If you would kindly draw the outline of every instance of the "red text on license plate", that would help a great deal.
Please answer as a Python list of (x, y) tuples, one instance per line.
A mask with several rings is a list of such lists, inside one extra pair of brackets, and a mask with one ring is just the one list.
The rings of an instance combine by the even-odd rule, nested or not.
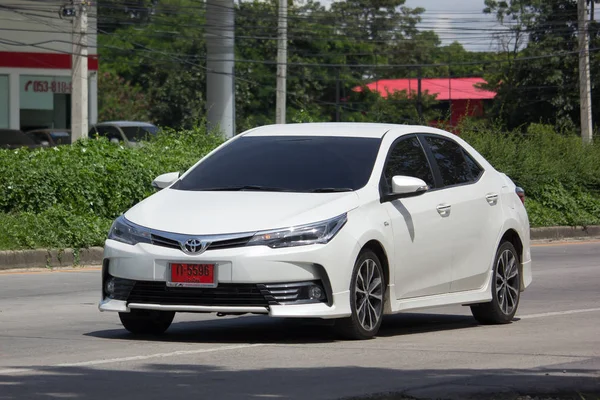
[(215, 280), (215, 264), (193, 264), (173, 263), (171, 266), (171, 282), (180, 283), (214, 284)]

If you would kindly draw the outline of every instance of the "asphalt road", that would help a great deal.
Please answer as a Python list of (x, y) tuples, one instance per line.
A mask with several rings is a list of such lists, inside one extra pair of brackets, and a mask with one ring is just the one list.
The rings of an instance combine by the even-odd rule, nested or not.
[(534, 284), (523, 294), (517, 322), (502, 326), (477, 326), (466, 307), (450, 307), (387, 317), (378, 339), (355, 342), (336, 341), (328, 325), (319, 322), (283, 321), (254, 316), (220, 318), (202, 315), (179, 315), (164, 339), (135, 339), (122, 330), (117, 315), (97, 312), (99, 271), (0, 274), (0, 399), (213, 399), (271, 398), (292, 399), (332, 399), (394, 391), (425, 398), (463, 398), (491, 392), (532, 393), (576, 390), (600, 394), (600, 242), (538, 246), (533, 248)]

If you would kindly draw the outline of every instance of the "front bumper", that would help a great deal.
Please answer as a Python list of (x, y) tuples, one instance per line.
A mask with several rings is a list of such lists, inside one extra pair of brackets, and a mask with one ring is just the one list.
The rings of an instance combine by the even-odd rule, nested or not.
[[(128, 312), (132, 309), (146, 309), (185, 312), (214, 312), (228, 314), (253, 313), (281, 317), (337, 318), (350, 315), (349, 290), (351, 272), (359, 249), (358, 242), (340, 232), (328, 245), (315, 245), (276, 249), (272, 249), (265, 246), (253, 246), (207, 251), (201, 255), (190, 256), (177, 249), (167, 248), (144, 243), (133, 246), (108, 239), (105, 244), (103, 269), (102, 296), (99, 306), (100, 311)], [(165, 286), (171, 273), (169, 265), (171, 263), (208, 263), (215, 264), (218, 286), (214, 288), (173, 288)], [(303, 292), (302, 286), (312, 284), (321, 285), (327, 297), (321, 302), (312, 302), (305, 299), (294, 301), (293, 296)], [(106, 280), (113, 277), (127, 283), (118, 296), (108, 296), (104, 289)]]

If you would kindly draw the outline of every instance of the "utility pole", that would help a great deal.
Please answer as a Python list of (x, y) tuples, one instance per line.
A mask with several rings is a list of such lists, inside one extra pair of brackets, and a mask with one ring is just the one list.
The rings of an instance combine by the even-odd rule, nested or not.
[(88, 48), (87, 31), (88, 21), (86, 0), (74, 0), (75, 10), (75, 17), (72, 34), (73, 48), (71, 72), (72, 91), (71, 92), (71, 124), (72, 140), (85, 139), (88, 137)]
[(287, 0), (279, 0), (278, 15), (278, 37), (277, 60), (277, 75), (276, 98), (276, 124), (286, 124), (286, 98), (287, 92), (286, 87), (287, 65)]
[(340, 122), (341, 121), (341, 117), (340, 96), (340, 73), (338, 68), (336, 79), (336, 122)]
[(206, 7), (207, 18), (206, 25), (207, 59), (207, 100), (206, 104), (207, 112), (208, 130), (219, 129), (226, 139), (232, 138), (235, 134), (235, 106), (234, 65), (235, 61), (234, 54), (234, 0), (207, 0)]
[(589, 52), (589, 37), (587, 27), (587, 7), (586, 0), (578, 0), (578, 20), (579, 42), (579, 77), (580, 99), (581, 136), (584, 143), (591, 143), (593, 139), (591, 107), (591, 90), (590, 75)]
[(422, 70), (420, 66), (418, 69), (418, 81), (417, 108), (419, 120), (419, 123), (423, 123), (423, 119), (422, 100)]

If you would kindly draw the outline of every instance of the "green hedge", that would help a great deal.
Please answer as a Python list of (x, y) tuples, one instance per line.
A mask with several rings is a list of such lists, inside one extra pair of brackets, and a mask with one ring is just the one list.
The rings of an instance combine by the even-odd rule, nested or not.
[(168, 130), (140, 148), (129, 148), (111, 144), (104, 138), (77, 142), (73, 145), (32, 151), (25, 149), (0, 151), (0, 249), (86, 247), (102, 244), (111, 222), (115, 217), (152, 193), (151, 181), (157, 176), (165, 172), (184, 171), (221, 143), (222, 139), (213, 135), (207, 135), (203, 129), (199, 128), (191, 131), (176, 132)]
[[(94, 139), (68, 146), (35, 150), (0, 150), (0, 249), (88, 247), (102, 244), (113, 219), (154, 191), (150, 185), (153, 178), (165, 172), (184, 171), (223, 141), (219, 137), (207, 134), (202, 128), (190, 131), (176, 132), (168, 130), (141, 148), (124, 148), (110, 143), (103, 139)], [(532, 226), (573, 225), (600, 224), (600, 144), (584, 146), (577, 135), (556, 133), (552, 128), (541, 125), (531, 125), (526, 134), (510, 133), (476, 123), (466, 123), (460, 127), (459, 134), (483, 154), (496, 168), (510, 176), (517, 184), (525, 188), (527, 195), (527, 206)]]
[(484, 125), (467, 123), (460, 127), (460, 135), (474, 147), (498, 169), (512, 178), (517, 184), (525, 189), (527, 197), (526, 205), (532, 226), (568, 226), (600, 224), (600, 143), (596, 142), (592, 145), (583, 145), (580, 137), (572, 133), (557, 133), (551, 126), (535, 124), (530, 125), (525, 134), (517, 132), (506, 133)]

